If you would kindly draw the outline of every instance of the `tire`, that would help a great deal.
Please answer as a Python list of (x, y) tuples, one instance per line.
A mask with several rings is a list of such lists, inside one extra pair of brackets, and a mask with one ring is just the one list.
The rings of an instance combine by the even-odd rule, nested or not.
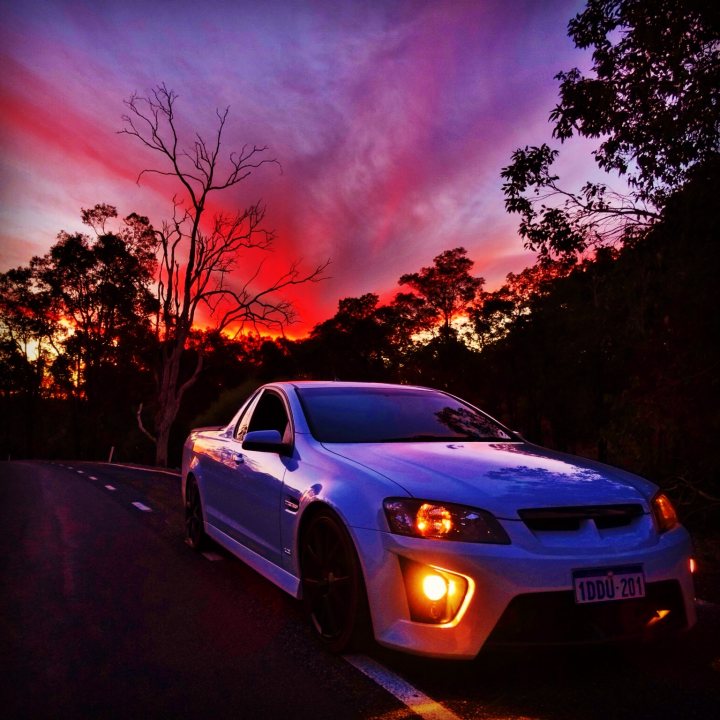
[(312, 517), (302, 534), (300, 556), (303, 605), (312, 627), (323, 645), (333, 653), (361, 649), (369, 642), (371, 629), (366, 591), (361, 568), (353, 542), (343, 524), (335, 514), (328, 510), (321, 510)]
[(187, 481), (185, 495), (185, 542), (194, 550), (199, 552), (205, 549), (208, 543), (208, 539), (204, 529), (204, 524), (202, 507), (202, 503), (196, 480), (190, 476)]

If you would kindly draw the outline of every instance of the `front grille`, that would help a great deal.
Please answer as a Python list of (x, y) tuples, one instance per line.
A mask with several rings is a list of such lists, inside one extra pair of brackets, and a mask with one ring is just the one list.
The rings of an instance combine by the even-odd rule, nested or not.
[(644, 513), (641, 504), (626, 504), (602, 505), (567, 507), (535, 508), (518, 510), (519, 516), (530, 530), (539, 532), (546, 531), (577, 531), (582, 521), (592, 520), (598, 529), (611, 529), (630, 525), (635, 518), (639, 517)]
[[(496, 645), (529, 644), (553, 645), (558, 644), (617, 642), (628, 640), (640, 640), (672, 635), (688, 627), (681, 587), (677, 581), (662, 581), (646, 584), (646, 597), (627, 600), (588, 604), (575, 604), (573, 591), (534, 593), (517, 596), (511, 601), (488, 639), (488, 643)], [(670, 611), (661, 620), (658, 610)]]

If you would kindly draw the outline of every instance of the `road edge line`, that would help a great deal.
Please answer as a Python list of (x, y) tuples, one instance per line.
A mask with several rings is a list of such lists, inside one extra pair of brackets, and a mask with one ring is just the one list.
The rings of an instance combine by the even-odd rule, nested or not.
[(379, 663), (364, 655), (349, 654), (343, 656), (346, 661), (386, 690), (407, 707), (414, 713), (425, 720), (461, 720), (457, 715), (439, 703), (417, 689), (409, 683)]

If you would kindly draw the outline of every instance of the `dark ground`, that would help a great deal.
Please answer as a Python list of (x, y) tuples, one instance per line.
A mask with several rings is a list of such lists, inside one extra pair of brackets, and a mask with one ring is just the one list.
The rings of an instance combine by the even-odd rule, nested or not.
[(715, 534), (705, 533), (694, 533), (693, 538), (696, 553), (697, 569), (695, 576), (696, 595), (699, 599), (720, 605), (720, 527), (719, 531)]

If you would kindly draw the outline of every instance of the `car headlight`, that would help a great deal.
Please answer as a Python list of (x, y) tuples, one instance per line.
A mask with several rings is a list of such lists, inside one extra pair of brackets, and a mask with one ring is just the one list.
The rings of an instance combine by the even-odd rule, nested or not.
[(444, 503), (412, 498), (388, 498), (383, 503), (385, 513), (391, 533), (415, 537), (451, 540), (469, 542), (503, 544), (510, 544), (510, 539), (496, 518), (490, 513), (480, 509), (452, 503)]
[(658, 532), (663, 533), (672, 529), (680, 523), (676, 512), (669, 498), (664, 493), (660, 492), (653, 497), (651, 501), (651, 507), (653, 516)]

